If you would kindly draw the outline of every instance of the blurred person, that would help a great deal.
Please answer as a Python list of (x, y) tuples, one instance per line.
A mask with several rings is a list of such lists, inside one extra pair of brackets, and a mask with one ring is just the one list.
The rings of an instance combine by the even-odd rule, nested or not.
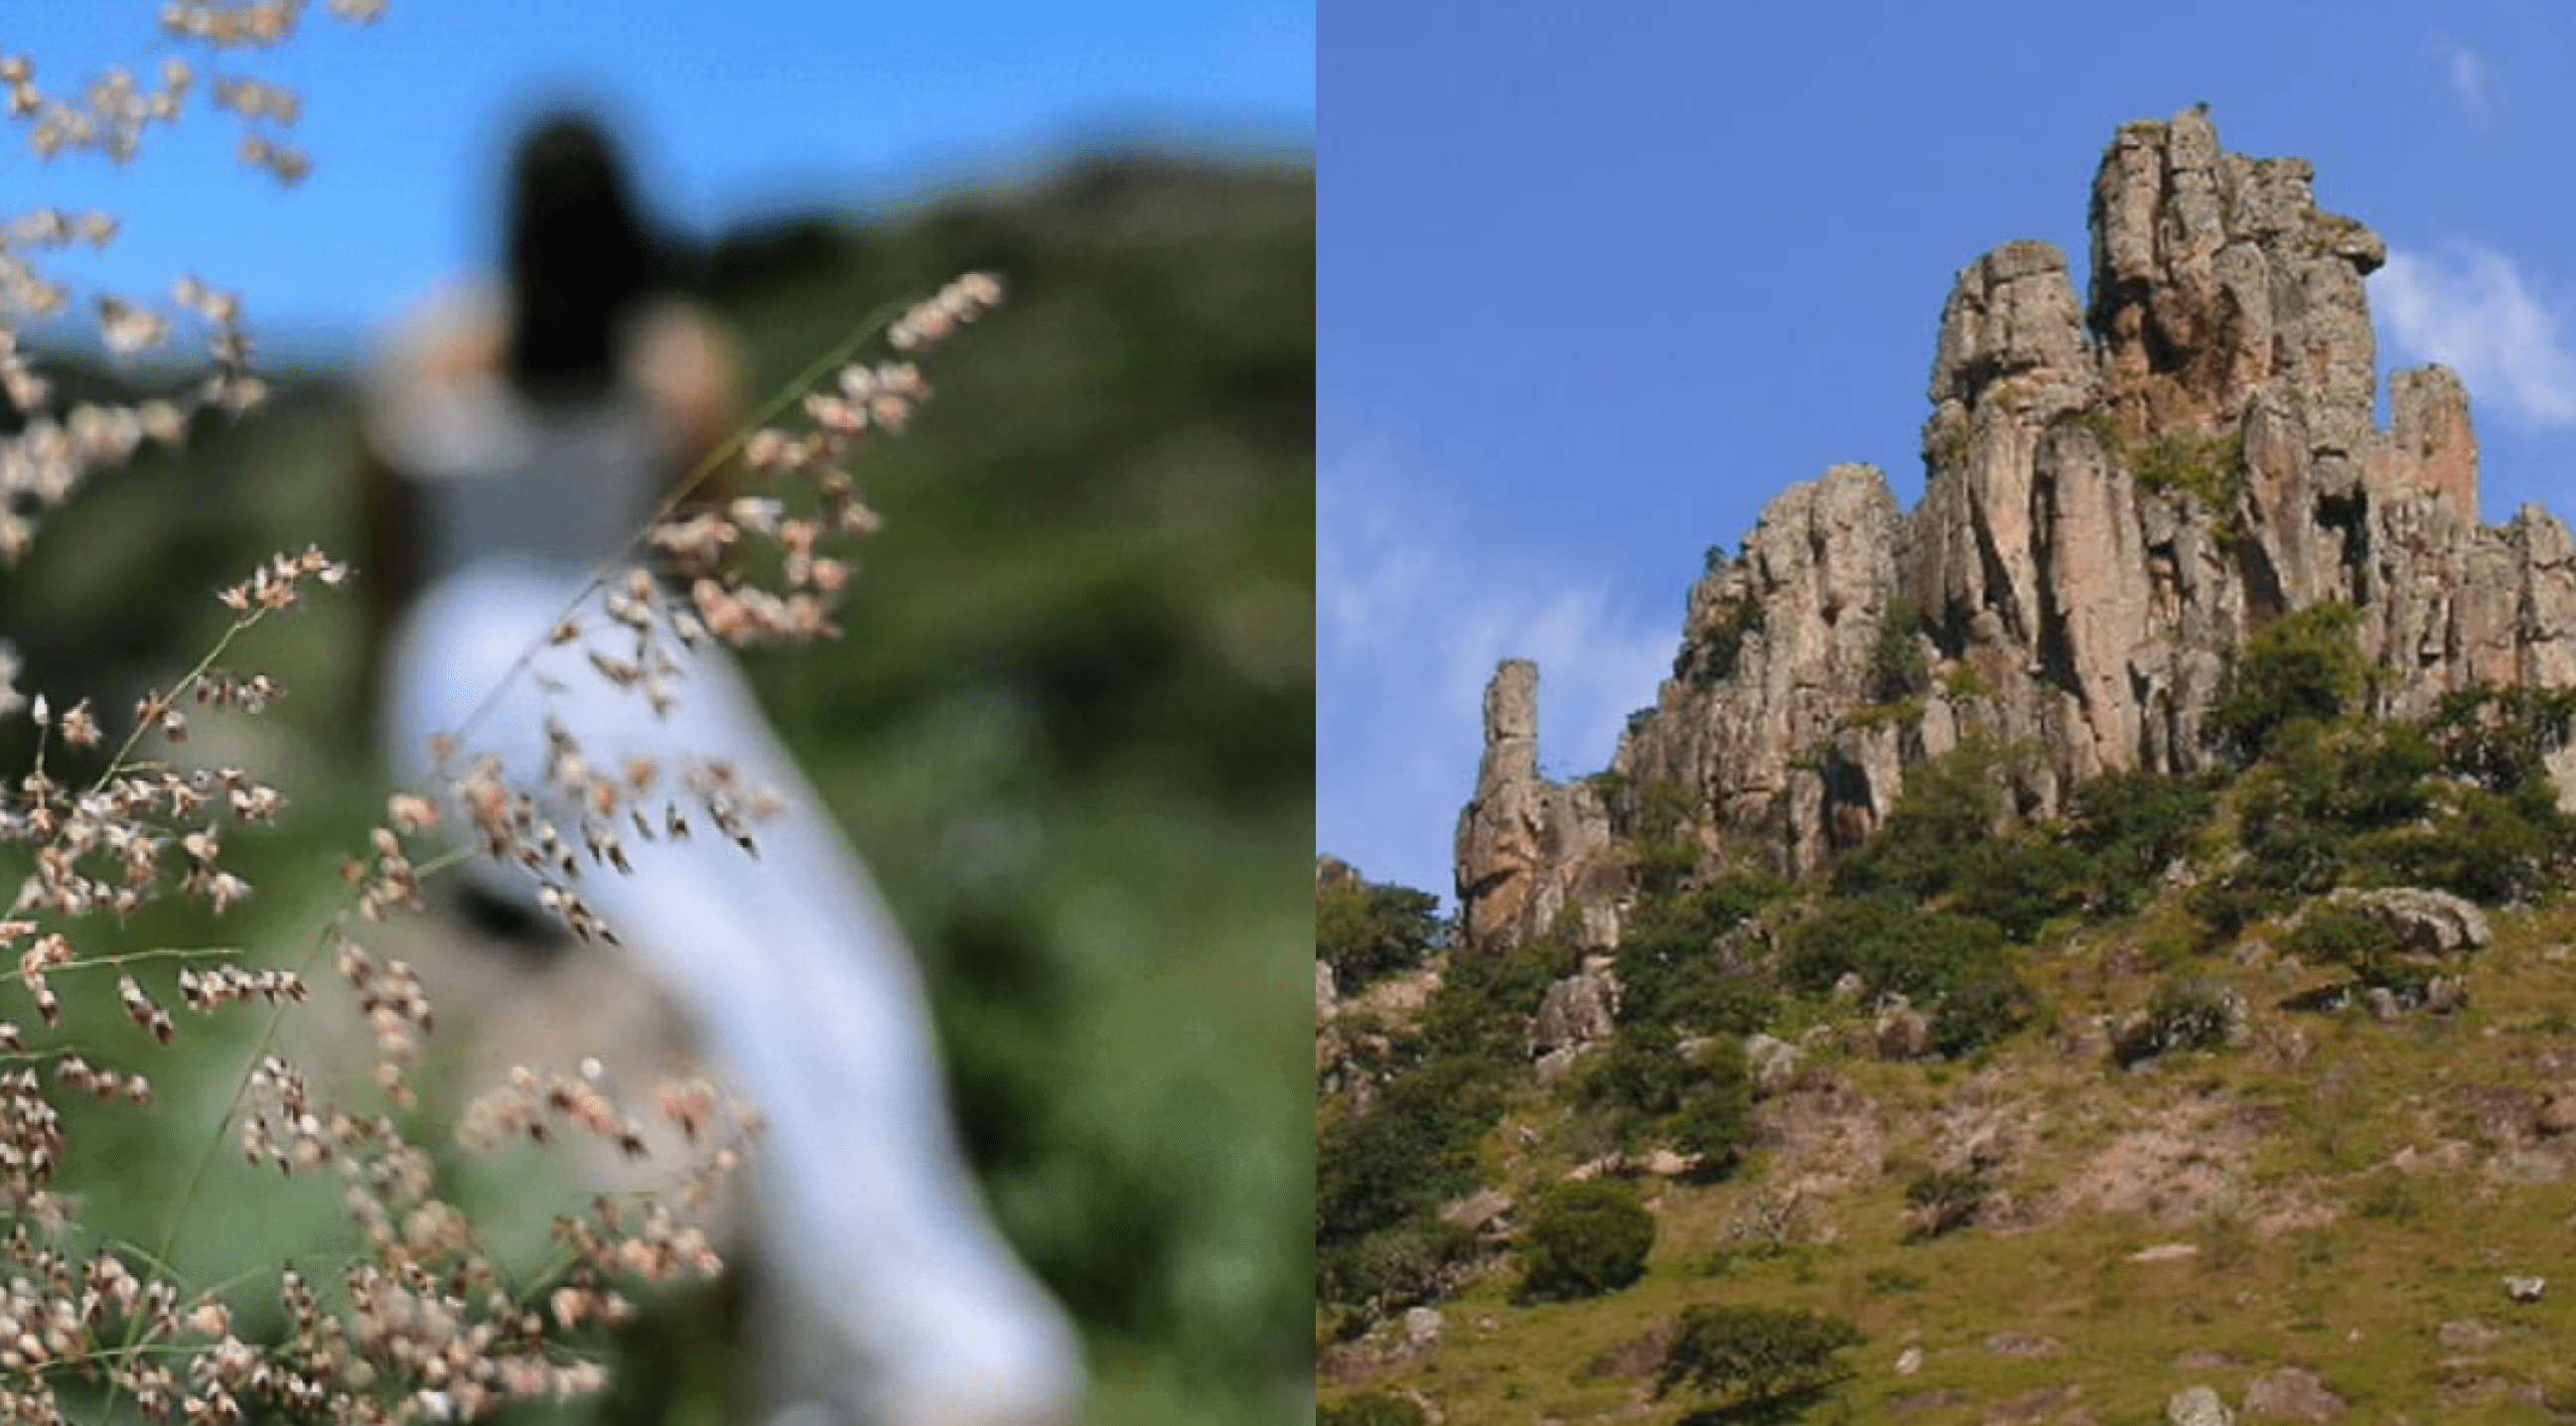
[[(1081, 1389), (1073, 1329), (991, 1226), (950, 1124), (927, 1008), (907, 946), (864, 869), (721, 653), (678, 650), (677, 704), (664, 713), (592, 670), (579, 644), (549, 648), (549, 634), (581, 598), (585, 625), (605, 626), (598, 596), (582, 593), (737, 419), (733, 354), (710, 316), (669, 293), (661, 257), (612, 145), (589, 119), (567, 114), (539, 123), (518, 149), (507, 198), (506, 279), (432, 301), (398, 330), (369, 369), (361, 401), (373, 582), (386, 592), (378, 625), (386, 749), (407, 779), (433, 772), (432, 738), (474, 724), (463, 757), (496, 756), (517, 788), (544, 788), (552, 718), (602, 767), (653, 758), (673, 782), (691, 761), (728, 759), (742, 786), (775, 795), (784, 811), (756, 825), (756, 854), (718, 835), (626, 841), (632, 874), (595, 866), (576, 885), (630, 953), (676, 993), (726, 1080), (758, 1105), (768, 1125), (751, 1167), (763, 1282), (777, 1290), (753, 1308), (752, 1358), (773, 1420), (801, 1425), (852, 1420), (894, 1426), (1029, 1426), (1071, 1421)], [(535, 922), (536, 886), (496, 861), (462, 863), (464, 902)], [(578, 808), (547, 810), (561, 828), (579, 825)]]

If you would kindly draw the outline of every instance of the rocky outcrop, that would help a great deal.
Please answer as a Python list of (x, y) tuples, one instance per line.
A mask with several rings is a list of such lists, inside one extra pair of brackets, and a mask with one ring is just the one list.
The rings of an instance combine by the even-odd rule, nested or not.
[(2165, 1420), (2172, 1426), (2235, 1426), (2235, 1416), (2225, 1406), (2213, 1387), (2198, 1385), (2176, 1393), (2168, 1399)]
[[(1629, 835), (1649, 805), (1694, 808), (1687, 834), (1716, 856), (1745, 855), (1802, 873), (1869, 835), (1889, 812), (1909, 765), (1976, 738), (2036, 751), (2011, 770), (2020, 811), (2048, 814), (2082, 781), (2111, 769), (2192, 770), (2205, 760), (2202, 724), (2235, 649), (2273, 618), (2325, 600), (2356, 606), (2363, 652), (2398, 676), (2373, 681), (2381, 716), (2422, 716), (2447, 692), (2481, 684), (2576, 685), (2576, 543), (2559, 521), (2530, 506), (2499, 527), (2479, 523), (2476, 437), (2460, 381), (2437, 366), (2392, 375), (2386, 428), (2375, 422), (2376, 353), (2363, 278), (2386, 259), (2383, 241), (2362, 223), (2317, 207), (2309, 163), (2228, 153), (2204, 109), (2121, 127), (2104, 154), (2092, 191), (2090, 288), (2079, 301), (2064, 252), (2045, 242), (2008, 242), (1962, 269), (1940, 314), (1923, 439), (1925, 495), (1906, 515), (1875, 468), (1841, 464), (1773, 499), (1734, 558), (1717, 558), (1690, 591), (1675, 672), (1620, 742), (1607, 814)], [(1488, 766), (1461, 842), (1461, 887), (1483, 887), (1482, 925), (1529, 927), (1553, 915), (1576, 872), (1540, 845), (1591, 840), (1550, 821), (1575, 793), (1494, 770), (1511, 744), (1488, 699)]]
[(1553, 982), (1545, 992), (1528, 1031), (1529, 1053), (1534, 1060), (1555, 1052), (1577, 1050), (1613, 1035), (1620, 1001), (1620, 985), (1605, 960), (1587, 965), (1578, 974)]
[(2416, 955), (2447, 957), (2487, 947), (2493, 936), (2485, 913), (2474, 903), (2452, 893), (2412, 887), (2400, 888), (2337, 889), (2327, 899), (2332, 904), (2349, 907), (2385, 927), (2399, 949)]
[(1813, 862), (1833, 844), (1863, 836), (1894, 795), (1905, 756), (1894, 727), (1857, 725), (1848, 715), (1872, 701), (1877, 650), (1896, 584), (1900, 512), (1882, 474), (1872, 466), (1841, 465), (1782, 494), (1765, 511), (1737, 558), (1711, 569), (1690, 592), (1682, 649), (1653, 711), (1633, 726), (1614, 768), (1630, 788), (1673, 782), (1705, 794), (1710, 843), (1749, 836), (1765, 839), (1792, 861)]
[(2243, 1407), (2244, 1417), (2268, 1417), (2315, 1423), (2333, 1422), (2343, 1416), (2350, 1406), (2346, 1399), (2331, 1389), (2315, 1371), (2295, 1366), (2286, 1366), (2248, 1381)]
[(1577, 906), (1577, 943), (1602, 948), (1615, 943), (1615, 900), (1620, 877), (1611, 853), (1611, 821), (1597, 789), (1589, 782), (1559, 783), (1543, 778), (1538, 762), (1537, 665), (1523, 659), (1503, 662), (1485, 692), (1484, 747), (1475, 795), (1461, 814), (1456, 841), (1457, 890), (1466, 944), (1474, 949), (1519, 943), (1551, 929), (1561, 911)]

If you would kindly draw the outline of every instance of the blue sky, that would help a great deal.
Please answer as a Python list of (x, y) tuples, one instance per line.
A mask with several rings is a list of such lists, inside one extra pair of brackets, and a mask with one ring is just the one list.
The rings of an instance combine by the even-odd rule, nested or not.
[[(306, 100), (297, 133), (318, 164), (302, 186), (287, 191), (230, 163), (232, 118), (200, 110), (124, 172), (88, 159), (43, 165), (15, 151), (0, 167), (17, 203), (98, 204), (122, 213), (128, 227), (94, 279), (157, 290), (188, 266), (247, 295), (254, 325), (298, 346), (348, 347), (423, 290), (488, 258), (496, 158), (533, 96), (571, 92), (604, 96), (628, 122), (658, 207), (685, 229), (707, 232), (748, 214), (793, 209), (882, 207), (958, 181), (1014, 174), (1085, 147), (1111, 142), (1312, 152), (1314, 116), (1315, 10), (1303, 0), (1097, 0), (1093, 4), (961, 3), (884, 6), (801, 0), (395, 0), (374, 26), (341, 25), (313, 0), (300, 38), (275, 53), (232, 61), (234, 68), (287, 83)], [(180, 48), (157, 36), (158, 0), (9, 0), (0, 48), (38, 55), (38, 79), (65, 88), (109, 62), (150, 69)]]
[(1334, 9), (1318, 84), (1324, 112), (1318, 319), (1318, 844), (1382, 879), (1448, 894), (1453, 823), (1474, 782), (1482, 683), (1505, 655), (1541, 662), (1541, 765), (1561, 777), (1605, 767), (1628, 712), (1649, 705), (1677, 647), (1683, 597), (1710, 546), (1734, 547), (1769, 496), (1841, 459), (1880, 464), (1908, 505), (1922, 489), (1918, 438), (1938, 313), (1956, 272), (1989, 248), (2028, 236), (2069, 249), (2081, 288), (2090, 176), (2117, 124), (2209, 102), (2223, 143), (2240, 152), (2313, 158), (2320, 204), (2373, 225), (2393, 254), (2371, 285), (2383, 370), (2440, 358), (2466, 376), (2483, 448), (2483, 512), (2494, 521), (2528, 500), (2576, 514), (2576, 198), (2563, 148), (2576, 120), (2576, 11), (2537, 2), (2076, 5), (1968, 11), (1941, 5), (1698, 5), (1351, 2)]

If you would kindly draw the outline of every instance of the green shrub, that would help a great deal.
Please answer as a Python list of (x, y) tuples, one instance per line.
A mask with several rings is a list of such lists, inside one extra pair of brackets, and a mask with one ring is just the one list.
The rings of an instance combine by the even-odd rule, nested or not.
[(1962, 851), (1949, 908), (1961, 914), (1990, 921), (2014, 942), (2031, 942), (2050, 920), (2084, 911), (2095, 899), (2099, 882), (2092, 861), (2073, 846), (2034, 832), (2010, 837), (1994, 837)]
[(1971, 854), (1995, 836), (2005, 814), (2004, 753), (1989, 742), (1970, 742), (1941, 756), (1924, 760), (1907, 770), (1904, 788), (1876, 836), (1838, 862), (1832, 879), (1836, 889), (1850, 895), (1900, 891), (1921, 900), (1940, 896), (1963, 878)]
[(1434, 1055), (1474, 1060), (1496, 1071), (1517, 1071), (1524, 1062), (1526, 1021), (1538, 1007), (1549, 985), (1578, 970), (1581, 955), (1568, 944), (1544, 937), (1500, 954), (1462, 954), (1451, 957), (1441, 984), (1424, 1009), (1421, 1023), (1424, 1046)]
[(2435, 887), (2490, 905), (2532, 896), (2551, 883), (2568, 857), (2572, 840), (2569, 819), (2556, 808), (2553, 794), (2531, 785), (2505, 796), (2470, 784), (2446, 789), (2438, 816), (2372, 838), (2359, 858), (2386, 883)]
[(1888, 599), (1873, 648), (1872, 668), (1868, 694), (1873, 705), (1892, 705), (1919, 698), (1929, 690), (1931, 681), (1929, 665), (1918, 640), (1924, 624), (1914, 604), (1900, 595)]
[(1368, 1112), (1333, 1123), (1319, 1134), (1316, 1150), (1316, 1240), (1318, 1248), (1349, 1245), (1427, 1211), (1444, 1198), (1474, 1186), (1473, 1146), (1501, 1109), (1501, 1091), (1493, 1078), (1474, 1063), (1451, 1059), (1432, 1062), (1392, 1079)]
[(1625, 1026), (1584, 1074), (1575, 1090), (1579, 1101), (1609, 1111), (1620, 1141), (1631, 1146), (1649, 1138), (1663, 1138), (1676, 1152), (1698, 1156), (1701, 1177), (1718, 1177), (1733, 1169), (1751, 1140), (1752, 1085), (1741, 1039), (1729, 1034), (1712, 1037), (1685, 1057), (1671, 1028), (1650, 1023)]
[(2155, 493), (2181, 493), (2222, 518), (2233, 513), (2242, 496), (2247, 470), (2243, 436), (2240, 429), (2199, 432), (2169, 432), (2151, 441), (2119, 448), (2142, 490)]
[(2203, 978), (2163, 981), (2151, 994), (2143, 1018), (2116, 1038), (2112, 1050), (2114, 1061), (2124, 1068), (2173, 1051), (2221, 1048), (2229, 1042), (2241, 1017), (2237, 1003), (2225, 984)]
[(1316, 915), (1317, 956), (1333, 968), (1337, 983), (1346, 990), (1420, 963), (1444, 938), (1437, 897), (1399, 886), (1366, 882), (1354, 877), (1318, 889)]
[(1679, 1111), (1694, 1074), (1676, 1047), (1676, 1033), (1666, 1026), (1636, 1024), (1622, 1028), (1584, 1070), (1576, 1086), (1577, 1099), (1587, 1104), (1612, 1109), (1631, 1119), (1655, 1119)]
[(2350, 905), (2323, 903), (2311, 907), (2288, 939), (2289, 948), (2305, 956), (2343, 966), (2353, 972), (2360, 986), (2390, 990), (2404, 1002), (2420, 1002), (2440, 967), (2436, 959), (2407, 950), (2394, 927), (2379, 918)]
[(2285, 742), (2296, 730), (2321, 728), (2357, 711), (2369, 669), (2354, 640), (2359, 612), (2347, 604), (2326, 602), (2284, 616), (2248, 639), (2233, 661), (2203, 727), (2218, 751), (2240, 763), (2255, 761)]
[(2250, 925), (2280, 913), (2292, 904), (2292, 898), (2278, 890), (2256, 884), (2250, 879), (2233, 876), (2205, 881), (2192, 888), (2183, 901), (2186, 909), (2221, 939), (2231, 938)]
[(1941, 1237), (1974, 1224), (1991, 1187), (1983, 1174), (1966, 1169), (1925, 1173), (1909, 1181), (1904, 1198), (1912, 1211), (1908, 1238), (1919, 1241)]
[(1694, 1078), (1678, 1111), (1667, 1124), (1667, 1132), (1674, 1151), (1698, 1158), (1694, 1176), (1703, 1180), (1718, 1178), (1734, 1170), (1753, 1141), (1753, 1085), (1741, 1039), (1722, 1035), (1702, 1047), (1693, 1062)]
[(1786, 928), (1780, 938), (1781, 973), (1794, 988), (1813, 994), (1828, 990), (1844, 974), (1855, 974), (1876, 993), (1900, 993), (1924, 1005), (1952, 987), (2007, 969), (2004, 935), (1991, 921), (1945, 912), (1924, 912), (1902, 895), (1878, 894), (1830, 900), (1815, 914)]
[(2439, 814), (2444, 783), (2437, 751), (2419, 727), (2403, 724), (2383, 724), (2295, 738), (2277, 747), (2272, 760), (2245, 778), (2239, 798), (2239, 830), (2246, 858), (2228, 877), (2227, 887), (2243, 904), (2230, 906), (2226, 895), (2212, 891), (2196, 899), (2195, 908), (2224, 930), (2284, 908), (2294, 898), (2322, 893), (2349, 881), (2387, 881), (2413, 830)]
[(2546, 759), (2564, 748), (2576, 726), (2576, 689), (2484, 686), (2445, 694), (2426, 731), (2441, 752), (2445, 768), (2498, 795), (2508, 797), (2528, 789), (2551, 791)]
[(1422, 1408), (1408, 1398), (1381, 1392), (1363, 1391), (1348, 1396), (1337, 1402), (1319, 1403), (1315, 1420), (1316, 1426), (1426, 1426), (1427, 1418)]
[(1641, 1277), (1656, 1234), (1655, 1220), (1643, 1206), (1634, 1187), (1614, 1179), (1561, 1183), (1540, 1200), (1521, 1239), (1525, 1270), (1520, 1295), (1525, 1299), (1569, 1299), (1594, 1297), (1625, 1287)]
[(2095, 903), (2102, 908), (2126, 912), (2145, 904), (2167, 866), (2188, 853), (2216, 806), (2216, 789), (2208, 779), (2132, 770), (2104, 774), (2078, 788), (2071, 801), (2070, 842), (2090, 860)]
[[(2240, 801), (2240, 828), (2247, 859), (2228, 881), (2252, 905), (2233, 908), (2216, 892), (2194, 908), (2222, 930), (2283, 908), (2292, 897), (2317, 894), (2341, 885), (2426, 885), (2490, 903), (2530, 896), (2548, 885), (2576, 852), (2576, 821), (2560, 812), (2540, 752), (2555, 735), (2515, 726), (2514, 715), (2493, 712), (2492, 701), (2453, 702), (2431, 724), (2377, 724), (2276, 741), (2269, 762), (2246, 779)], [(2550, 701), (2531, 717), (2548, 724)]]
[(1480, 1245), (1471, 1231), (1428, 1217), (1371, 1234), (1348, 1246), (1325, 1249), (1317, 1254), (1316, 1292), (1319, 1299), (1327, 1303), (1365, 1304), (1374, 1315), (1445, 1297), (1459, 1266), (1474, 1259)]
[(1839, 1354), (1865, 1340), (1853, 1323), (1804, 1309), (1750, 1306), (1695, 1306), (1682, 1313), (1657, 1382), (1658, 1398), (1681, 1386), (1715, 1398), (1717, 1404), (1733, 1412), (1759, 1412), (1770, 1419), (1787, 1419), (1787, 1414), (1818, 1400), (1853, 1374)]
[(1623, 1023), (1664, 1024), (1689, 1033), (1743, 1035), (1765, 1027), (1776, 1010), (1776, 996), (1768, 981), (1741, 964), (1732, 964), (1717, 955), (1718, 944), (1751, 916), (1788, 894), (1787, 886), (1774, 877), (1744, 874), (1725, 876), (1693, 891), (1641, 896), (1622, 929), (1617, 968), (1622, 992), (1619, 1015)]
[(2004, 1039), (2035, 1021), (2041, 1008), (2036, 993), (2014, 974), (1995, 969), (1963, 980), (1943, 994), (1933, 1012), (1930, 1025), (1932, 1049), (1954, 1060)]

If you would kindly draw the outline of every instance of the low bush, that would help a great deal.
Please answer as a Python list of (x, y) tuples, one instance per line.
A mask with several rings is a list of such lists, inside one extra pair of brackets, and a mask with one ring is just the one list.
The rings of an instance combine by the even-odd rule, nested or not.
[(2281, 617), (2248, 639), (2235, 657), (2203, 725), (2205, 733), (2218, 751), (2241, 765), (2258, 760), (2357, 711), (2369, 669), (2354, 639), (2360, 616), (2352, 606), (2329, 601)]
[(1741, 1039), (1721, 1036), (1702, 1047), (1694, 1059), (1694, 1081), (1677, 1113), (1668, 1122), (1665, 1130), (1674, 1151), (1697, 1159), (1692, 1176), (1704, 1181), (1725, 1176), (1739, 1164), (1753, 1141), (1753, 1085)]
[(1656, 1234), (1655, 1222), (1631, 1185), (1613, 1179), (1561, 1183), (1540, 1200), (1521, 1239), (1525, 1273), (1519, 1294), (1525, 1300), (1590, 1298), (1623, 1288), (1641, 1277)]
[(1935, 1005), (1930, 1025), (1932, 1049), (1948, 1058), (1959, 1058), (2007, 1038), (2036, 1021), (2041, 1008), (2037, 994), (2024, 982), (2010, 972), (1995, 970), (1967, 979), (1946, 992)]
[(1375, 1233), (1349, 1245), (1318, 1252), (1316, 1291), (1322, 1301), (1366, 1306), (1367, 1310), (1357, 1321), (1446, 1297), (1460, 1267), (1475, 1257), (1480, 1246), (1473, 1232), (1427, 1217)]
[(2005, 814), (2004, 752), (1990, 743), (1972, 742), (1909, 767), (1901, 794), (1874, 838), (1838, 862), (1832, 875), (1835, 889), (1848, 895), (1902, 893), (1918, 901), (1936, 898), (1962, 882), (1970, 871), (1970, 858), (1997, 835)]
[(2337, 964), (2353, 972), (2360, 986), (2389, 990), (2405, 1003), (2421, 1002), (2440, 966), (2436, 959), (2407, 949), (2394, 926), (2354, 906), (2328, 902), (2311, 906), (2287, 940), (2288, 947), (2306, 957)]
[(1693, 1068), (1678, 1051), (1676, 1034), (1668, 1028), (1654, 1025), (1631, 1025), (1620, 1030), (1583, 1070), (1577, 1084), (1577, 1099), (1588, 1105), (1608, 1109), (1631, 1123), (1659, 1119), (1679, 1110), (1695, 1076)]
[(1986, 1178), (1975, 1170), (1927, 1172), (1910, 1180), (1904, 1193), (1910, 1210), (1908, 1240), (1921, 1241), (1940, 1237), (1973, 1225), (1991, 1188)]
[(1903, 895), (1877, 894), (1830, 900), (1815, 914), (1785, 929), (1780, 938), (1781, 973), (1793, 988), (1810, 993), (1824, 993), (1846, 974), (1857, 975), (1873, 992), (1903, 994), (1920, 1003), (1930, 1002), (1952, 986), (2006, 967), (2005, 942), (2001, 930), (1988, 920), (1940, 911), (1924, 912)]
[(1344, 992), (1386, 975), (1416, 966), (1445, 939), (1436, 896), (1395, 885), (1372, 883), (1353, 877), (1320, 888), (1316, 898), (1316, 955), (1333, 969), (1337, 984)]
[(1752, 1306), (1695, 1306), (1682, 1313), (1657, 1381), (1658, 1398), (1681, 1386), (1714, 1398), (1714, 1404), (1730, 1411), (1781, 1419), (1818, 1400), (1853, 1373), (1839, 1354), (1865, 1340), (1853, 1323), (1806, 1309)]
[(1395, 1226), (1474, 1185), (1473, 1146), (1501, 1109), (1501, 1090), (1474, 1063), (1444, 1059), (1392, 1079), (1369, 1111), (1331, 1124), (1319, 1134), (1316, 1151), (1316, 1241), (1319, 1249), (1353, 1244), (1370, 1235)]
[(1381, 1392), (1362, 1391), (1335, 1402), (1318, 1403), (1315, 1426), (1425, 1426), (1427, 1418), (1422, 1408), (1410, 1399)]
[(2014, 836), (1992, 838), (1961, 853), (1959, 875), (1947, 906), (1959, 914), (1993, 922), (2011, 942), (2026, 943), (2034, 940), (2051, 920), (2084, 912), (2098, 900), (2100, 881), (2092, 862), (2080, 849), (2035, 830)]
[(2124, 1068), (2174, 1051), (2221, 1048), (2230, 1042), (2243, 1018), (2240, 1002), (2224, 983), (2200, 978), (2164, 981), (2152, 992), (2142, 1017), (2123, 1031), (2115, 1040), (2111, 1051), (2115, 1062)]
[(1549, 985), (1579, 969), (1580, 954), (1564, 942), (1544, 938), (1502, 953), (1453, 956), (1421, 1019), (1424, 1050), (1435, 1056), (1473, 1060), (1497, 1072), (1516, 1071), (1525, 1061), (1527, 1019), (1536, 1011)]
[(1721, 944), (1750, 918), (1788, 895), (1788, 886), (1776, 878), (1750, 873), (1723, 876), (1700, 888), (1671, 894), (1642, 896), (1622, 928), (1617, 968), (1621, 989), (1620, 1019), (1623, 1023), (1665, 1025), (1686, 1033), (1744, 1035), (1765, 1027), (1775, 1013), (1777, 997), (1769, 982), (1749, 965), (1721, 954)]
[(2130, 770), (2105, 774), (2081, 786), (2072, 797), (2068, 840), (2088, 858), (2097, 908), (2123, 912), (2138, 909), (2152, 894), (2166, 868), (2187, 854), (2215, 811), (2218, 790), (2211, 779)]

